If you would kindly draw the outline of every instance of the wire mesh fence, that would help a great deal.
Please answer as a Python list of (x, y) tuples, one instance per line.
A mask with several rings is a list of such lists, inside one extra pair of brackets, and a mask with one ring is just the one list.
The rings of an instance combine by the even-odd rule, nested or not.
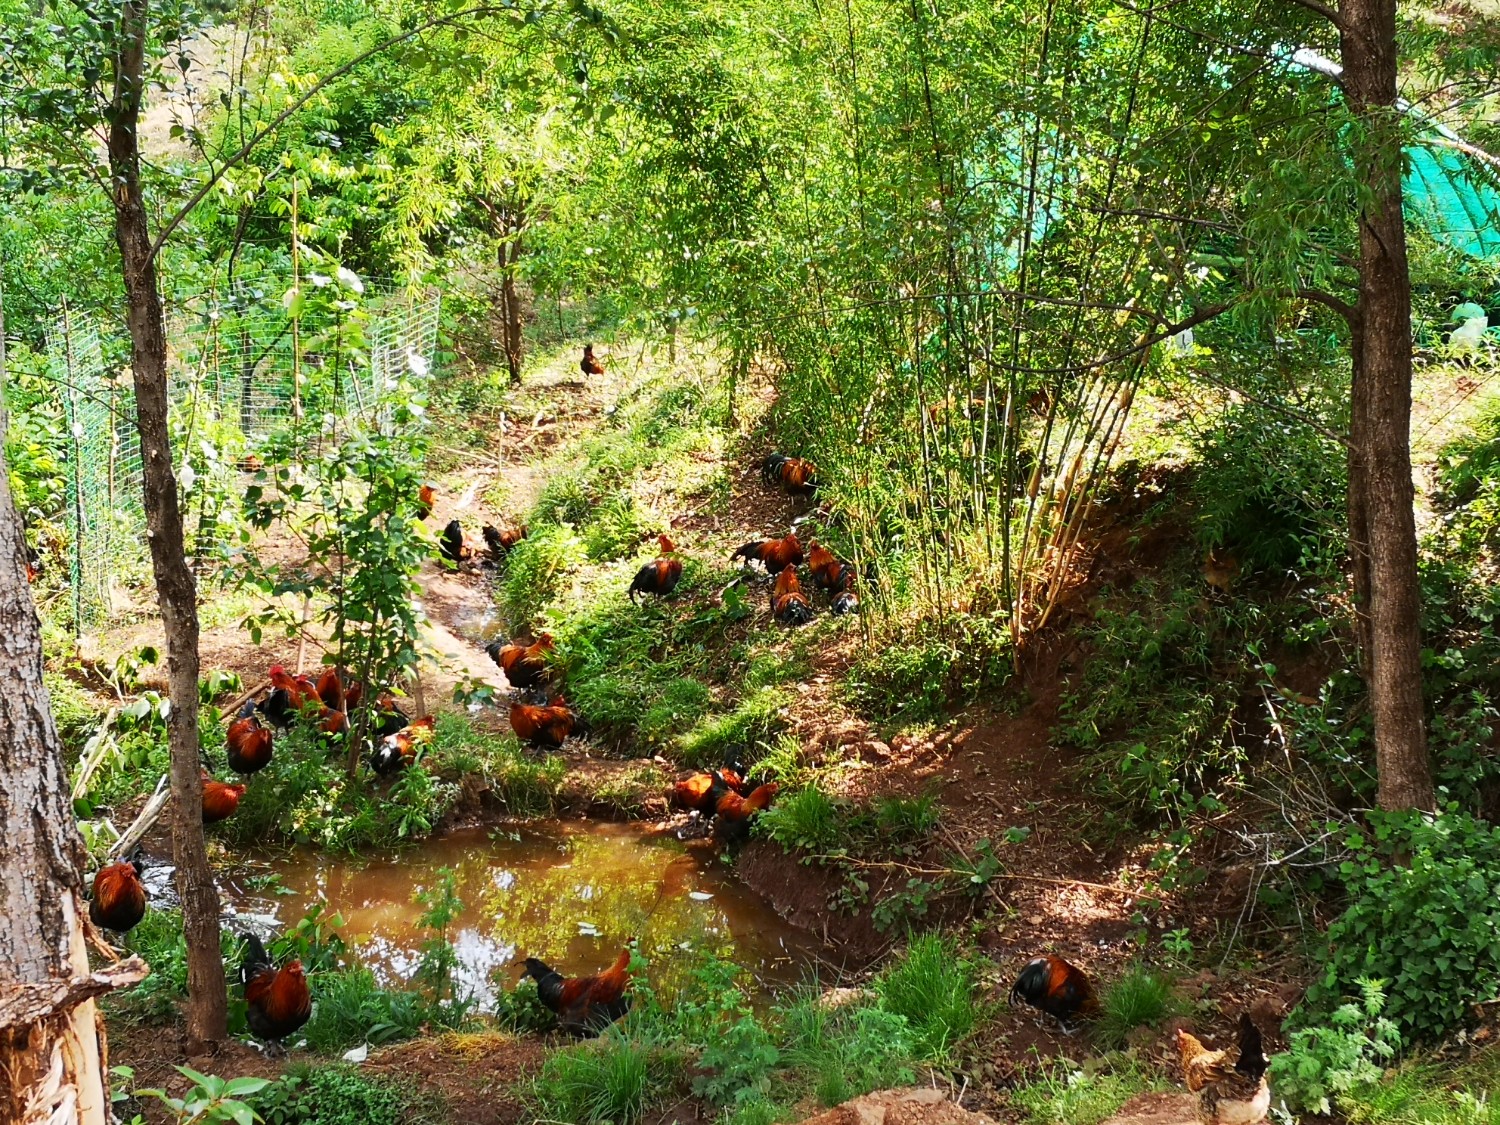
[[(172, 435), (189, 549), (200, 564), (228, 548), (242, 525), (234, 501), (262, 463), (259, 453), (273, 447), (297, 457), (313, 451), (325, 417), (335, 414), (354, 426), (383, 424), (382, 395), (398, 378), (426, 378), (436, 358), (440, 304), (438, 291), (367, 290), (356, 282), (314, 278), (306, 288), (330, 288), (323, 301), (295, 302), (268, 287), (241, 285), (226, 290), (167, 295)], [(139, 439), (135, 427), (133, 384), (130, 373), (93, 317), (64, 308), (48, 328), (47, 346), (50, 374), (61, 392), (68, 429), (66, 501), (72, 622), (77, 633), (96, 630), (129, 609), (128, 589), (144, 580), (148, 572)]]

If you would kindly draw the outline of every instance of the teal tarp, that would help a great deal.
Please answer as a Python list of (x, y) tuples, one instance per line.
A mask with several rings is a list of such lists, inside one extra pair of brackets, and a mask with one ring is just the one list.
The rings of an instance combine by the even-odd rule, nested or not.
[(1481, 258), (1500, 256), (1500, 193), (1494, 188), (1494, 178), (1475, 158), (1444, 144), (1440, 135), (1432, 134), (1432, 142), (1407, 148), (1407, 169), (1404, 184), (1407, 211), (1436, 237), (1464, 253)]

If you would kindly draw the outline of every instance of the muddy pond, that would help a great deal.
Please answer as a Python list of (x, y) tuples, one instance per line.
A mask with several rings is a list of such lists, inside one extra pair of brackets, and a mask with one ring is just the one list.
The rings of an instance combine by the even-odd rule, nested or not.
[(463, 830), (385, 855), (348, 858), (307, 851), (269, 857), (223, 887), (237, 913), (274, 917), (281, 926), (291, 925), (320, 903), (325, 917), (342, 917), (340, 932), (350, 951), (391, 986), (410, 979), (421, 960), (421, 946), (433, 936), (418, 924), (424, 909), (414, 896), (437, 885), (443, 868), (453, 870), (462, 909), (449, 934), (457, 954), (459, 991), (471, 990), (486, 1008), (499, 988), (514, 986), (527, 956), (538, 956), (566, 975), (585, 975), (605, 968), (631, 939), (639, 939), (654, 984), (668, 990), (708, 952), (745, 967), (754, 977), (753, 993), (762, 1000), (818, 974), (828, 983), (835, 970), (819, 961), (820, 942), (782, 921), (765, 902), (738, 882), (716, 851), (649, 834), (641, 825), (585, 821), (548, 821), (496, 828)]

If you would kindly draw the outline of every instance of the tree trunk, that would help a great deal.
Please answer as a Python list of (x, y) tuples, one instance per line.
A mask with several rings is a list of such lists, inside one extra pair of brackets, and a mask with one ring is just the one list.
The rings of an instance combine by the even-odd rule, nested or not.
[(512, 384), (520, 386), (523, 357), (523, 341), (524, 309), (516, 282), (516, 268), (521, 252), (521, 233), (522, 219), (512, 217), (508, 222), (498, 251), (502, 277), (501, 295), (504, 342), (507, 364)]
[(147, 533), (166, 641), (170, 700), (169, 735), (173, 808), (173, 849), (188, 955), (187, 1040), (191, 1053), (226, 1037), (227, 998), (219, 935), (219, 898), (207, 858), (203, 833), (198, 728), (199, 631), (194, 577), (184, 555), (184, 533), (168, 433), (167, 352), (163, 316), (140, 179), (137, 133), (142, 97), (147, 16), (145, 0), (126, 0), (121, 9), (120, 42), (108, 142), (116, 236), (121, 253), (143, 469)]
[(1350, 529), (1358, 577), (1361, 550), (1368, 549), (1368, 633), (1367, 680), (1373, 709), (1380, 806), (1387, 810), (1435, 808), (1422, 696), (1419, 590), (1410, 445), (1411, 353), (1410, 283), (1402, 202), (1403, 153), (1397, 90), (1396, 0), (1346, 0), (1339, 8), (1344, 84), (1351, 107), (1361, 118), (1365, 133), (1356, 147), (1355, 167), (1369, 197), (1360, 217), (1360, 278), (1351, 431), (1354, 446), (1351, 515), (1363, 523)]
[[(40, 627), (25, 576), (26, 557), (21, 522), (14, 508), (3, 458), (4, 406), (0, 402), (0, 638), (0, 812), (0, 822), (6, 826), (6, 863), (0, 866), (0, 1076), (0, 1121), (24, 1123), (58, 1121), (106, 1125), (109, 1103), (95, 995), (144, 976), (144, 967), (135, 959), (112, 972), (91, 977), (87, 960), (81, 869), (85, 856), (69, 804), (67, 779), (44, 685)], [(3, 313), (0, 309), (0, 381), (4, 370)]]

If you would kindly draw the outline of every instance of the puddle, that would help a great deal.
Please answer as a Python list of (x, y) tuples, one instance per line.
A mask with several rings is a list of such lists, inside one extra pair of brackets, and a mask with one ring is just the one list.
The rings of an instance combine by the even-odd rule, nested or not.
[(706, 950), (749, 969), (762, 996), (806, 979), (818, 942), (780, 919), (765, 902), (742, 886), (712, 852), (689, 851), (675, 840), (647, 837), (639, 825), (598, 822), (533, 822), (518, 828), (463, 830), (394, 855), (352, 859), (304, 851), (267, 861), (264, 871), (279, 877), (280, 892), (264, 887), (260, 879), (225, 880), (225, 890), (238, 913), (274, 915), (283, 926), (299, 920), (315, 903), (344, 919), (342, 934), (351, 949), (388, 985), (409, 980), (421, 960), (420, 947), (430, 935), (417, 924), (422, 911), (413, 894), (436, 885), (439, 869), (453, 868), (463, 909), (450, 935), (458, 955), (461, 989), (472, 989), (483, 1003), (519, 979), (524, 958), (536, 955), (566, 975), (586, 975), (607, 967), (628, 940), (639, 937), (654, 985), (670, 991)]

